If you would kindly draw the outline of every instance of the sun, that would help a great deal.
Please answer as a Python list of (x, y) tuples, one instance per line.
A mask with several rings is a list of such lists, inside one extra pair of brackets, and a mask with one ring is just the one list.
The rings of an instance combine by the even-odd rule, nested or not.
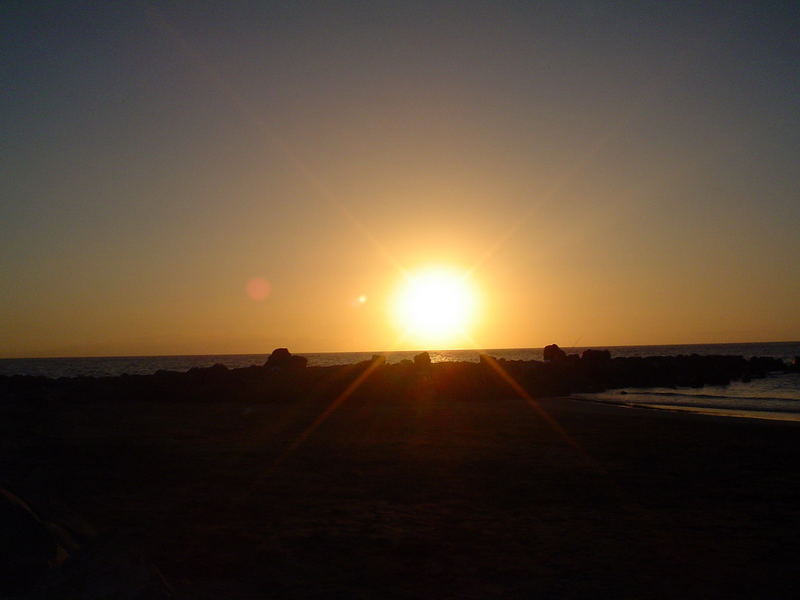
[(436, 344), (441, 348), (445, 346), (462, 346), (471, 342), (469, 331), (476, 317), (477, 307), (477, 293), (468, 273), (459, 271), (453, 268), (436, 266), (423, 268), (408, 274), (398, 289), (392, 309), (394, 320), (403, 333), (405, 340), (409, 342), (429, 345)]

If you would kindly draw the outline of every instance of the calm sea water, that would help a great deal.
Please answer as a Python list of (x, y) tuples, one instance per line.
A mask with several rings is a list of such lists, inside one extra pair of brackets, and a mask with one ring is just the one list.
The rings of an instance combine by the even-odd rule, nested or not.
[[(598, 394), (575, 395), (584, 399), (630, 405), (705, 412), (718, 414), (800, 421), (800, 373), (774, 374), (767, 378), (746, 383), (734, 382), (726, 386), (707, 386), (699, 389), (673, 388), (624, 389)], [(264, 364), (269, 354), (233, 355), (102, 357), (14, 359), (0, 359), (0, 375), (40, 375), (49, 377), (110, 376), (124, 374), (150, 374), (160, 369), (186, 371), (194, 367), (206, 367), (220, 363), (232, 368)], [(615, 357), (668, 355), (711, 354), (776, 357), (790, 363), (800, 352), (800, 342), (607, 347)], [(516, 349), (458, 350), (430, 351), (433, 362), (460, 361), (477, 362), (481, 351), (506, 360), (542, 360), (542, 348), (522, 348)], [(305, 353), (311, 366), (327, 366), (353, 363), (369, 359), (374, 354), (384, 354), (390, 363), (413, 358), (417, 351), (394, 352)], [(571, 353), (581, 353), (586, 347), (563, 348)]]

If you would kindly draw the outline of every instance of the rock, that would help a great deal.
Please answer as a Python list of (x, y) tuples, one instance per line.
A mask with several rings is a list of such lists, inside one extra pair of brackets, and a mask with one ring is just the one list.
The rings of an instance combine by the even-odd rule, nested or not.
[(278, 371), (287, 370), (299, 370), (304, 369), (307, 365), (307, 358), (300, 356), (291, 354), (287, 348), (276, 348), (271, 354), (264, 366), (269, 369)]
[(428, 352), (422, 352), (414, 357), (414, 363), (415, 367), (420, 368), (426, 368), (431, 366), (431, 360)]
[(291, 354), (287, 348), (278, 348), (273, 350), (264, 366), (267, 367), (282, 367), (288, 365), (291, 359)]
[(214, 384), (222, 384), (228, 381), (229, 371), (226, 366), (220, 363), (217, 363), (212, 366), (205, 369), (202, 372), (201, 378), (204, 382)]
[(295, 370), (301, 370), (306, 368), (308, 361), (306, 357), (297, 355), (292, 355), (290, 363), (289, 368)]
[(607, 362), (611, 360), (611, 356), (610, 351), (606, 350), (600, 350), (588, 349), (583, 352), (581, 356), (581, 360), (590, 363), (594, 364)]
[(545, 346), (543, 352), (543, 357), (545, 361), (552, 362), (560, 361), (566, 359), (566, 354), (559, 346), (555, 344), (550, 344), (552, 345)]

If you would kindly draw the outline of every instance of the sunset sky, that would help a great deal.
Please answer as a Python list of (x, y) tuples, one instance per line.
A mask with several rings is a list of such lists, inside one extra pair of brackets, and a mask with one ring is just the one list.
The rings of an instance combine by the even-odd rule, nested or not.
[(800, 340), (800, 4), (787, 2), (130, 2), (2, 3), (2, 169), (0, 193), (0, 357), (268, 352), (279, 345), (295, 351), (366, 351), (425, 347), (427, 341), (404, 330), (392, 314), (407, 278), (432, 265), (467, 277), (475, 306), (461, 334), (438, 341), (439, 347), (534, 347), (554, 342), (567, 346)]

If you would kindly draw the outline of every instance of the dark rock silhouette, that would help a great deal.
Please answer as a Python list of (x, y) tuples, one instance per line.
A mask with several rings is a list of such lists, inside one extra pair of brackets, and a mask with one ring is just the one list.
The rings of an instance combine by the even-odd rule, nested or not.
[(283, 367), (288, 365), (291, 359), (291, 354), (287, 348), (277, 348), (272, 351), (264, 366), (267, 367)]
[(264, 366), (274, 371), (287, 370), (299, 370), (304, 369), (307, 365), (307, 358), (300, 356), (291, 354), (287, 348), (276, 348), (271, 354)]
[(428, 352), (423, 352), (419, 354), (414, 356), (414, 363), (415, 367), (420, 368), (427, 368), (431, 366), (431, 360)]
[(581, 360), (587, 363), (595, 364), (607, 362), (611, 360), (611, 356), (610, 351), (606, 350), (600, 350), (588, 349), (583, 352), (581, 356)]
[(3, 485), (0, 491), (0, 597), (24, 599), (43, 598), (123, 598), (142, 600), (167, 600), (174, 595), (158, 569), (142, 555), (125, 547), (117, 537), (106, 534), (99, 537), (85, 526), (74, 529), (76, 520), (51, 503), (50, 508), (61, 522), (51, 520), (52, 516), (34, 509), (29, 503)]
[(396, 364), (387, 364), (380, 354), (360, 363), (325, 367), (308, 367), (305, 357), (292, 355), (286, 348), (276, 349), (263, 366), (228, 369), (222, 364), (180, 372), (161, 370), (151, 375), (125, 375), (117, 377), (81, 377), (53, 379), (39, 376), (0, 376), (0, 392), (32, 409), (62, 400), (75, 403), (101, 398), (134, 399), (138, 401), (290, 401), (309, 396), (319, 397), (346, 389), (351, 382), (369, 368), (368, 381), (378, 394), (401, 394), (414, 379), (413, 372), (426, 374), (423, 385), (447, 392), (450, 398), (493, 398), (506, 394), (517, 394), (520, 387), (535, 397), (567, 395), (574, 392), (592, 392), (629, 387), (696, 387), (762, 378), (774, 371), (793, 371), (797, 368), (771, 357), (716, 356), (712, 355), (630, 357), (613, 358), (608, 350), (586, 350), (581, 359), (576, 355), (568, 356), (555, 343), (545, 349), (546, 362), (497, 359), (487, 355), (480, 356), (480, 362), (432, 363), (427, 351)]
[(194, 379), (199, 383), (211, 386), (216, 386), (223, 385), (227, 381), (228, 369), (224, 365), (217, 363), (211, 367), (205, 368), (192, 368), (187, 372), (187, 376)]
[(556, 344), (550, 344), (552, 345), (545, 346), (543, 350), (543, 357), (545, 361), (551, 362), (560, 361), (566, 359), (567, 357), (566, 353)]
[(301, 356), (297, 355), (293, 355), (291, 358), (291, 368), (298, 369), (306, 369), (308, 361), (306, 357)]

